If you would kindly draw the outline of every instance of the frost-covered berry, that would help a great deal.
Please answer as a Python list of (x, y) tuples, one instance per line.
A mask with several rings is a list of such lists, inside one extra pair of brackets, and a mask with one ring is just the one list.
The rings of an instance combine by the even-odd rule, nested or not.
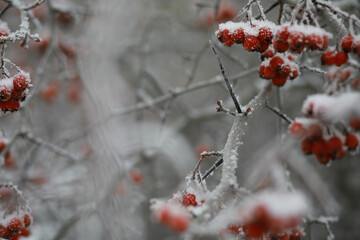
[(273, 35), (273, 34), (270, 28), (264, 27), (263, 27), (259, 29), (258, 40), (262, 43), (271, 43), (271, 42)]
[(341, 42), (341, 47), (343, 51), (347, 53), (351, 51), (352, 50), (352, 46), (354, 41), (354, 37), (352, 35), (348, 35), (344, 37)]
[(293, 136), (297, 138), (300, 138), (304, 137), (305, 133), (305, 130), (302, 124), (298, 122), (292, 122), (289, 127), (289, 131)]
[(263, 54), (264, 58), (272, 58), (274, 55), (275, 54), (273, 49), (267, 49)]
[(226, 46), (230, 47), (231, 46), (234, 44), (234, 40), (233, 42), (232, 37), (230, 34), (229, 30), (225, 29), (226, 30), (220, 31), (217, 33), (218, 40)]
[(8, 225), (8, 229), (13, 233), (18, 233), (23, 226), (23, 221), (22, 223), (21, 219), (14, 217), (16, 218), (14, 218), (10, 221)]
[(301, 53), (305, 46), (305, 35), (301, 32), (295, 31), (291, 31), (288, 37), (288, 42), (290, 47), (290, 51), (296, 53)]
[(331, 158), (333, 159), (337, 158), (337, 153), (341, 151), (342, 149), (343, 144), (341, 140), (338, 136), (334, 136), (327, 140), (327, 150)]
[(13, 81), (13, 85), (15, 90), (20, 91), (24, 91), (28, 86), (29, 82), (26, 76), (22, 74), (18, 74), (14, 76)]
[(23, 222), (25, 227), (26, 227), (30, 226), (31, 222), (31, 218), (29, 214), (25, 214), (23, 218)]
[(260, 42), (257, 37), (251, 35), (247, 35), (249, 36), (246, 36), (244, 41), (243, 46), (247, 51), (257, 51), (260, 47)]
[(184, 195), (183, 196), (182, 204), (185, 206), (197, 206), (196, 197), (194, 194), (189, 193)]
[(1, 85), (0, 88), (0, 101), (6, 102), (7, 101), (11, 98), (12, 94), (12, 90), (7, 86)]
[(10, 239), (12, 237), (12, 233), (11, 232), (8, 228), (3, 226), (4, 225), (0, 225), (0, 237), (4, 239)]
[(283, 42), (276, 40), (273, 41), (273, 46), (276, 51), (279, 52), (284, 52), (288, 50), (289, 48), (289, 44), (287, 42)]
[(270, 61), (270, 66), (274, 68), (275, 69), (280, 69), (283, 64), (284, 64), (284, 60), (279, 56), (277, 56), (273, 57)]
[(244, 42), (245, 38), (245, 36), (244, 29), (240, 28), (236, 29), (232, 35), (232, 39), (235, 43), (240, 44), (242, 44)]
[(267, 66), (266, 68), (265, 66), (264, 73), (264, 78), (267, 79), (271, 79), (275, 77), (276, 75), (276, 71), (273, 67), (269, 66)]

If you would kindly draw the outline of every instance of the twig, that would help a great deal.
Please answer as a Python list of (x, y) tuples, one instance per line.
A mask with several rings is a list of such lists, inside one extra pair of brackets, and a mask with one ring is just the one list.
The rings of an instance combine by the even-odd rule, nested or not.
[(21, 132), (20, 134), (19, 132), (19, 136), (24, 138), (33, 143), (44, 147), (57, 154), (64, 157), (69, 159), (73, 161), (74, 162), (78, 162), (81, 160), (76, 157), (72, 155), (68, 152), (57, 146), (43, 140), (39, 138), (37, 138), (25, 132)]
[(218, 160), (217, 160), (213, 166), (206, 171), (202, 178), (202, 180), (204, 180), (218, 167), (223, 163), (223, 158), (222, 158)]
[(6, 5), (8, 6), (6, 6), (1, 10), (0, 14), (0, 18), (4, 15), (2, 14), (6, 14), (4, 13), (13, 6), (12, 5), (10, 2)]
[(192, 172), (193, 173), (192, 175), (192, 179), (193, 181), (195, 179), (195, 175), (197, 171), (198, 173), (201, 164), (203, 160), (207, 157), (214, 156), (222, 156), (222, 153), (221, 152), (217, 152), (214, 151), (210, 152), (205, 152), (201, 153), (201, 156), (197, 164)]
[[(264, 12), (264, 14), (267, 14), (268, 13), (282, 2), (279, 0), (277, 1), (267, 8)], [(258, 20), (260, 19), (262, 15), (260, 14), (254, 19)]]
[(293, 121), (292, 119), (285, 114), (281, 112), (277, 109), (269, 105), (267, 101), (266, 104), (266, 108), (267, 108), (275, 113), (283, 119), (289, 124)]
[(229, 82), (229, 80), (224, 69), (221, 61), (215, 49), (213, 44), (212, 43), (210, 39), (209, 41), (210, 45), (214, 53), (215, 54), (219, 64), (219, 66), (221, 70), (222, 74), (224, 78), (224, 80), (234, 103), (238, 113), (242, 113), (240, 106), (236, 97), (233, 91), (232, 87)]
[[(170, 92), (166, 94), (156, 98), (151, 101), (147, 102), (142, 102), (125, 108), (113, 110), (111, 115), (108, 117), (112, 117), (126, 114), (140, 110), (145, 109), (152, 105), (159, 104), (166, 101), (174, 96), (177, 96), (206, 87), (219, 84), (223, 82), (223, 79), (219, 77), (221, 76), (217, 76), (209, 80), (199, 82), (183, 88), (178, 88), (171, 90), (170, 91)], [(239, 79), (257, 71), (258, 71), (258, 67), (254, 67), (246, 71), (244, 71), (240, 73), (229, 77), (229, 80), (234, 80)]]

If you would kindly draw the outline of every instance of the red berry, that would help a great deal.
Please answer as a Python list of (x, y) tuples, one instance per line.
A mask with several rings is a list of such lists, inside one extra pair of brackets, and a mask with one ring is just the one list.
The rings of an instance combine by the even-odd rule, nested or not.
[(278, 72), (279, 75), (282, 76), (287, 76), (285, 77), (289, 76), (290, 72), (291, 74), (291, 69), (290, 65), (286, 64), (285, 66), (284, 64)]
[(291, 73), (290, 76), (290, 78), (291, 80), (296, 78), (298, 76), (299, 72), (297, 68), (294, 68)]
[(335, 64), (335, 60), (337, 55), (334, 51), (328, 51), (324, 53), (323, 53), (321, 57), (321, 62), (323, 65), (327, 65), (329, 66)]
[(276, 76), (272, 79), (272, 83), (277, 86), (279, 87), (284, 85), (286, 83), (287, 77), (285, 76)]
[(236, 29), (232, 35), (232, 40), (236, 43), (238, 44), (242, 44), (244, 42), (245, 36), (244, 30), (241, 28), (237, 28), (239, 29)]
[(30, 230), (26, 228), (23, 228), (19, 231), (21, 232), (21, 236), (25, 236), (25, 237), (30, 235), (31, 231), (30, 233)]
[(267, 229), (263, 226), (259, 224), (255, 223), (249, 223), (244, 226), (243, 229), (245, 233), (247, 238), (251, 238), (259, 239), (263, 235), (266, 230)]
[(23, 223), (20, 219), (15, 217), (16, 218), (14, 218), (10, 221), (8, 225), (8, 229), (13, 233), (18, 233), (23, 227)]
[(6, 102), (7, 101), (11, 98), (12, 92), (10, 88), (6, 86), (2, 85), (1, 87), (0, 85), (0, 101)]
[(286, 26), (282, 26), (284, 27), (281, 27), (278, 31), (276, 35), (276, 39), (280, 41), (278, 42), (281, 42), (286, 43), (288, 39), (290, 32), (289, 34), (288, 27)]
[(31, 224), (31, 219), (30, 215), (26, 214), (25, 213), (23, 220), (24, 226), (27, 227)]
[(293, 136), (297, 138), (301, 138), (304, 137), (305, 133), (305, 130), (302, 124), (297, 122), (292, 122), (290, 126), (289, 127), (289, 131)]
[(266, 27), (263, 27), (259, 29), (259, 31), (258, 38), (260, 42), (265, 43), (270, 43), (272, 39), (273, 35), (271, 29)]
[(271, 79), (275, 77), (276, 76), (276, 72), (271, 66), (267, 66), (266, 68), (265, 66), (264, 74), (264, 78), (267, 79)]
[(179, 232), (183, 232), (187, 230), (189, 226), (189, 218), (184, 215), (176, 215), (171, 217), (171, 221), (168, 224), (169, 227), (174, 231)]
[(225, 29), (226, 30), (220, 31), (218, 32), (217, 36), (219, 41), (223, 43), (225, 46), (229, 46), (229, 47), (233, 45), (234, 43), (230, 35), (229, 30)]
[(343, 51), (347, 53), (351, 51), (352, 50), (352, 46), (354, 41), (354, 37), (352, 35), (348, 35), (344, 37), (341, 42), (341, 47)]
[(337, 153), (341, 151), (342, 149), (342, 142), (340, 138), (336, 136), (334, 136), (328, 140), (326, 144), (327, 144), (327, 149), (329, 154), (332, 159), (335, 159), (337, 157)]
[(316, 50), (321, 48), (323, 44), (323, 37), (319, 35), (316, 33), (312, 33), (306, 37), (306, 47), (310, 50)]
[(359, 143), (357, 136), (354, 134), (349, 133), (346, 137), (345, 144), (348, 148), (350, 150), (355, 150)]
[(281, 69), (281, 67), (284, 63), (284, 61), (280, 56), (277, 56), (273, 57), (270, 61), (270, 66), (274, 68), (275, 69)]
[(290, 46), (290, 51), (294, 52), (295, 53), (301, 53), (305, 46), (305, 36), (303, 33), (295, 31), (294, 31), (290, 33), (288, 38), (288, 42)]
[(259, 50), (257, 50), (261, 53), (265, 52), (268, 48), (270, 45), (270, 44), (265, 42), (261, 42), (260, 45)]
[(274, 55), (274, 51), (271, 49), (267, 49), (263, 54), (264, 57), (267, 58), (272, 58)]
[(336, 66), (340, 66), (344, 64), (348, 61), (348, 55), (344, 52), (341, 51), (337, 53), (335, 59), (335, 64)]
[(275, 40), (277, 41), (273, 41), (273, 45), (274, 49), (278, 52), (284, 52), (288, 50), (289, 48), (289, 44), (287, 42), (283, 42), (279, 41)]
[(18, 74), (14, 76), (13, 81), (14, 89), (18, 91), (24, 91), (28, 86), (28, 82), (26, 76), (25, 76), (22, 74)]
[(260, 47), (260, 42), (257, 37), (250, 35), (248, 36), (246, 36), (244, 41), (243, 46), (246, 50), (251, 51), (257, 51)]
[(185, 206), (197, 206), (196, 197), (194, 194), (189, 194), (191, 193), (184, 195), (183, 196), (182, 204)]
[(11, 231), (6, 227), (5, 227), (2, 225), (0, 225), (0, 237), (4, 239), (10, 239), (12, 235)]

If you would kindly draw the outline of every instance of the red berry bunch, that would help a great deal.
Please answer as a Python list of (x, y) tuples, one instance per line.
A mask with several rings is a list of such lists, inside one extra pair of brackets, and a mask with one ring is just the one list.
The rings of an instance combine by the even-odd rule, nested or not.
[(307, 119), (300, 119), (300, 118), (290, 124), (289, 128), (289, 132), (295, 137), (299, 139), (303, 139), (301, 144), (301, 148), (304, 153), (308, 155), (310, 154), (314, 154), (319, 163), (326, 164), (331, 160), (342, 158), (345, 154), (346, 150), (351, 151), (355, 150), (359, 144), (358, 139), (356, 135), (351, 133), (345, 133), (344, 136), (332, 134), (325, 133), (323, 129), (323, 125), (321, 123)]
[(12, 218), (6, 226), (0, 224), (0, 238), (13, 240), (17, 240), (20, 236), (29, 236), (30, 234), (30, 230), (28, 229), (32, 221), (32, 220), (29, 214), (25, 214), (22, 218), (23, 219), (16, 217)]
[(5, 78), (0, 80), (0, 107), (3, 112), (11, 111), (17, 111), (20, 106), (20, 102), (24, 101), (29, 91), (30, 85), (31, 87), (29, 74), (24, 72), (20, 72), (11, 78)]
[(221, 231), (219, 235), (221, 239), (227, 239), (226, 236), (231, 235), (240, 235), (245, 236), (246, 239), (297, 239), (301, 239), (302, 233), (298, 227), (300, 221), (297, 217), (281, 218), (276, 217), (272, 216), (265, 206), (259, 205), (254, 208), (252, 215), (252, 219), (242, 224), (231, 224)]
[(242, 22), (235, 23), (230, 21), (226, 23), (219, 25), (219, 29), (216, 34), (220, 42), (229, 47), (235, 44), (243, 44), (243, 46), (247, 51), (256, 52), (264, 52), (270, 46), (276, 27), (277, 26), (270, 22), (252, 20), (251, 23), (247, 22), (246, 23)]
[(301, 53), (305, 47), (311, 50), (318, 50), (322, 51), (326, 49), (328, 45), (331, 35), (322, 29), (314, 26), (306, 25), (290, 25), (286, 24), (281, 26), (276, 33), (273, 42), (274, 49), (278, 52), (284, 52), (289, 50), (293, 53)]
[(360, 35), (355, 36), (355, 37), (350, 34), (349, 34), (342, 39), (341, 43), (341, 47), (344, 52), (347, 53), (351, 52), (359, 56), (360, 56)]
[(346, 52), (340, 51), (336, 52), (336, 51), (329, 50), (329, 51), (324, 52), (321, 57), (321, 63), (324, 65), (330, 66), (335, 64), (338, 67), (348, 62), (348, 56)]
[(288, 78), (293, 79), (297, 77), (299, 72), (299, 68), (294, 59), (290, 54), (277, 53), (274, 56), (263, 61), (259, 69), (259, 74), (261, 78), (267, 79), (271, 79), (274, 85), (279, 86), (283, 86)]

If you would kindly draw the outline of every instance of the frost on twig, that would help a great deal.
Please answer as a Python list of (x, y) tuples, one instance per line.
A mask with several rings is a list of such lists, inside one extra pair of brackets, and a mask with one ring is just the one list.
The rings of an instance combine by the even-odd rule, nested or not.
[[(245, 133), (247, 122), (252, 115), (253, 114), (239, 114), (236, 115), (231, 129), (229, 134), (224, 148), (222, 152), (223, 160), (223, 165), (221, 177), (220, 182), (216, 187), (209, 195), (209, 199), (204, 205), (203, 209), (204, 213), (212, 209), (217, 208), (219, 204), (222, 200), (227, 190), (232, 187), (237, 187), (237, 179), (235, 174), (237, 166), (238, 156), (238, 148), (241, 144), (241, 140)], [(264, 106), (266, 97), (270, 89), (270, 85), (266, 85), (264, 89), (253, 99), (249, 103), (246, 107), (252, 109), (252, 111), (256, 110)]]

